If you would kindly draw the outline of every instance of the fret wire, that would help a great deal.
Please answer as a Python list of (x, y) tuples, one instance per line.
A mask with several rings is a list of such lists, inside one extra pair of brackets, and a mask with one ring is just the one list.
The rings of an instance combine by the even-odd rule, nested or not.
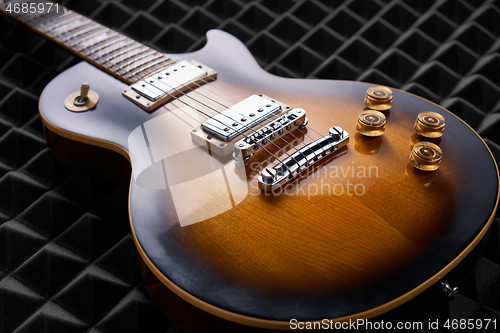
[[(56, 38), (60, 38), (62, 36), (75, 30), (85, 26), (91, 23), (91, 21), (89, 20), (76, 20), (71, 22), (70, 22), (50, 31), (48, 32), (51, 34)], [(64, 30), (62, 29), (67, 28)]]
[(89, 31), (87, 35), (87, 33), (79, 36), (76, 36), (77, 39), (73, 41), (69, 46), (74, 47), (81, 43), (89, 40), (90, 39), (103, 35), (104, 39), (107, 35), (108, 37), (107, 32), (111, 30), (105, 27), (101, 26), (97, 29), (101, 29), (100, 30), (93, 32), (94, 31)]
[(152, 49), (147, 48), (149, 47), (140, 46), (139, 48), (133, 48), (128, 51), (121, 54), (120, 56), (109, 59), (105, 62), (107, 67), (112, 67), (118, 65), (123, 62), (130, 59), (131, 58), (148, 51)]
[[(139, 67), (141, 69), (138, 69), (132, 73), (125, 75), (126, 78), (129, 78), (134, 76), (141, 72), (158, 64), (159, 63), (163, 62), (169, 58), (167, 56), (167, 59), (159, 59), (158, 61), (151, 63), (148, 62)], [(164, 55), (161, 56), (164, 57)], [(146, 67), (143, 67), (145, 65)], [(142, 66), (143, 68), (141, 68)]]
[[(134, 70), (147, 63), (163, 56), (164, 55), (160, 54), (156, 55), (152, 54), (150, 55), (136, 60), (135, 59), (133, 63), (117, 71), (120, 75), (124, 75), (128, 72), (132, 70)], [(136, 64), (137, 60), (142, 60), (141, 62), (137, 63)]]
[(73, 12), (70, 11), (53, 20), (43, 24), (39, 26), (39, 28), (46, 32), (51, 31), (49, 30), (53, 28), (57, 25), (63, 24), (65, 22), (71, 19), (73, 19), (81, 15), (79, 15)]
[[(92, 37), (88, 38), (84, 40), (80, 40), (77, 44), (71, 45), (74, 47), (80, 52), (90, 47), (98, 45), (101, 43), (109, 41), (113, 38), (117, 37), (120, 35), (118, 33), (112, 30), (108, 29), (107, 30), (101, 33), (96, 34)], [(102, 39), (98, 38), (102, 35), (103, 35)]]
[[(97, 29), (101, 27), (103, 27), (102, 26), (91, 21), (88, 25), (85, 25), (77, 28), (58, 37), (61, 41), (65, 43), (70, 40), (74, 38), (82, 35), (86, 33)], [(63, 38), (64, 35), (68, 35), (64, 37)]]
[(50, 12), (52, 13), (48, 13), (45, 15), (41, 16), (36, 19), (31, 21), (30, 23), (35, 26), (39, 26), (43, 24), (45, 24), (54, 20), (67, 14), (67, 13), (62, 14), (55, 12)]
[[(103, 41), (94, 45), (79, 50), (88, 56), (89, 56), (94, 53), (116, 43), (126, 39), (126, 37), (121, 35), (118, 32), (116, 35), (105, 43), (107, 41)], [(92, 47), (95, 46), (95, 49), (86, 50), (91, 47)], [(102, 45), (98, 45), (102, 43), (103, 43)]]
[(125, 49), (122, 47), (115, 49), (100, 57), (108, 56), (106, 58), (99, 60), (103, 63), (105, 63), (132, 50), (144, 47), (143, 45), (138, 43), (134, 41), (130, 41), (132, 42), (124, 46), (132, 46)]
[[(119, 41), (115, 43), (111, 43), (111, 44), (98, 50), (97, 51), (90, 54), (89, 55), (92, 59), (97, 60), (102, 57), (114, 52), (124, 47), (136, 43), (132, 40), (127, 39), (125, 36), (124, 40)], [(105, 50), (109, 48), (111, 48), (109, 50)], [(104, 61), (98, 60), (102, 62)]]
[(164, 67), (174, 62), (171, 58), (167, 57), (161, 62), (150, 68), (142, 70), (138, 73), (137, 74), (130, 77), (128, 78), (134, 82), (145, 77), (150, 76), (160, 70)]
[[(135, 62), (149, 56), (153, 55), (156, 51), (152, 50), (147, 51), (149, 50), (145, 49), (147, 50), (142, 51), (131, 57), (126, 60), (128, 60), (133, 59), (121, 65), (117, 65), (122, 62), (120, 62), (116, 65), (109, 67), (113, 70), (118, 72), (126, 67), (131, 65)], [(116, 66), (118, 67), (114, 68), (112, 68)]]
[(56, 30), (63, 26), (68, 24), (69, 23), (79, 21), (77, 22), (81, 22), (84, 18), (80, 15), (75, 15), (77, 16), (70, 17), (70, 18), (52, 26), (48, 29), (45, 31), (52, 34), (52, 31)]

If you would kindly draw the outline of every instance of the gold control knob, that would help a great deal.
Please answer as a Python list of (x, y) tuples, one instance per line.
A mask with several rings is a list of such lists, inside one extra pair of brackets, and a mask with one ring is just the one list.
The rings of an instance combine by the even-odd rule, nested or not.
[(422, 112), (418, 114), (414, 127), (418, 134), (424, 137), (429, 138), (438, 138), (442, 136), (444, 131), (445, 123), (445, 119), (440, 113), (433, 112), (427, 111), (429, 112)]
[(412, 152), (409, 158), (411, 164), (416, 168), (423, 171), (434, 171), (438, 169), (442, 159), (442, 151), (440, 147), (430, 142), (423, 141), (415, 144), (413, 148)]
[(64, 105), (68, 110), (75, 112), (80, 112), (87, 111), (95, 107), (99, 100), (99, 95), (95, 92), (91, 90), (88, 83), (83, 83), (81, 86), (80, 91), (74, 92), (67, 96), (65, 100)]
[(387, 124), (386, 120), (386, 116), (382, 113), (378, 111), (367, 110), (362, 112), (358, 115), (358, 120), (356, 128), (360, 134), (370, 137), (376, 137), (381, 136), (384, 132)]
[(382, 86), (373, 86), (368, 89), (366, 93), (365, 103), (368, 108), (373, 110), (384, 111), (390, 109), (392, 105), (393, 98), (393, 94), (392, 90), (386, 87)]

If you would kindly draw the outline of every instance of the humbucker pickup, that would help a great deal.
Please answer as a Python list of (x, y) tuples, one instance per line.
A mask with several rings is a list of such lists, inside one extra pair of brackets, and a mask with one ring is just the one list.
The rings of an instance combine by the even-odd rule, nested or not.
[(124, 96), (135, 103), (148, 112), (153, 112), (161, 106), (199, 86), (204, 84), (208, 81), (213, 81), (217, 76), (217, 72), (214, 70), (193, 60), (184, 60), (173, 64), (159, 71), (152, 75), (133, 84), (121, 92)]
[(252, 95), (221, 112), (201, 124), (201, 126), (204, 131), (224, 141), (230, 141), (236, 137), (247, 131), (264, 120), (281, 111), (281, 106), (273, 100), (270, 100), (258, 95)]

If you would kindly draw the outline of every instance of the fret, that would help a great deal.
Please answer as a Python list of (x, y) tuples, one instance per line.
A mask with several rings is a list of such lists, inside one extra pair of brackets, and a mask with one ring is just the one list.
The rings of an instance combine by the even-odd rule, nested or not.
[[(118, 74), (123, 75), (132, 70), (134, 70), (147, 63), (163, 56), (162, 54), (151, 54), (151, 55), (134, 60), (133, 63), (132, 63), (127, 66), (123, 67), (117, 71)], [(139, 60), (143, 60), (139, 62), (136, 61)]]
[(107, 29), (103, 32), (101, 32), (89, 37), (89, 35), (86, 39), (82, 40), (81, 39), (78, 43), (71, 45), (74, 47), (78, 50), (81, 51), (90, 47), (98, 45), (103, 42), (109, 41), (111, 39), (115, 37), (118, 37), (120, 35), (118, 33), (108, 29)]
[(135, 82), (139, 80), (144, 77), (149, 76), (167, 66), (173, 62), (172, 58), (166, 57), (162, 62), (158, 63), (151, 67), (142, 69), (141, 71), (134, 75), (129, 77), (129, 79), (133, 82)]
[(110, 69), (114, 70), (114, 71), (118, 72), (123, 69), (132, 65), (137, 61), (147, 57), (153, 56), (152, 55), (157, 52), (151, 49), (147, 50), (147, 49), (144, 51), (140, 51), (142, 52), (137, 53), (131, 57), (128, 58), (126, 62), (124, 61), (121, 62), (116, 65), (110, 67)]
[(163, 54), (158, 60), (154, 61), (150, 61), (145, 63), (141, 66), (138, 67), (133, 70), (135, 71), (131, 73), (127, 73), (125, 76), (125, 78), (129, 78), (137, 75), (137, 74), (142, 72), (169, 59), (170, 58), (164, 59), (163, 56), (164, 58)]
[(55, 19), (45, 23), (39, 26), (39, 28), (46, 32), (47, 32), (54, 28), (63, 24), (69, 20), (74, 19), (81, 16), (73, 12), (69, 11), (67, 13)]
[(119, 45), (113, 45), (113, 47), (108, 48), (98, 52), (93, 56), (94, 59), (102, 63), (104, 63), (116, 54), (118, 53), (122, 53), (131, 48), (135, 48), (140, 47), (140, 44), (138, 44), (134, 41), (128, 39), (120, 43), (116, 43)]
[(103, 45), (100, 47), (88, 53), (89, 56), (93, 59), (97, 59), (107, 54), (123, 47), (131, 44), (135, 42), (125, 37), (123, 37), (113, 42)]
[(74, 37), (69, 40), (70, 41), (69, 46), (74, 47), (79, 44), (88, 40), (96, 37), (105, 38), (107, 35), (107, 33), (110, 29), (107, 28), (102, 26), (98, 26), (98, 28), (79, 35)]
[(46, 23), (54, 20), (67, 14), (67, 12), (62, 14), (57, 12), (53, 11), (39, 17), (30, 21), (31, 24), (35, 26), (39, 26)]
[(57, 38), (60, 36), (80, 27), (88, 24), (92, 21), (81, 18), (77, 18), (77, 19), (71, 21), (49, 30), (47, 32)]
[(134, 41), (132, 41), (125, 46), (129, 46), (126, 48), (121, 47), (109, 52), (108, 52), (101, 57), (102, 59), (96, 58), (102, 63), (104, 63), (118, 56), (130, 51), (131, 50), (140, 48), (144, 46)]
[(64, 43), (73, 38), (81, 35), (82, 34), (100, 27), (101, 26), (97, 24), (94, 22), (90, 21), (63, 33), (56, 37)]
[(96, 45), (91, 45), (87, 47), (83, 48), (80, 49), (80, 51), (87, 55), (90, 55), (111, 45), (124, 40), (127, 38), (117, 33), (116, 32), (116, 36), (111, 37), (107, 40), (102, 40), (104, 41), (94, 44)]
[(152, 50), (147, 47), (143, 46), (138, 47), (140, 48), (133, 48), (128, 51), (123, 53), (117, 57), (113, 57), (105, 62), (104, 61), (103, 64), (105, 63), (106, 66), (111, 67), (116, 65), (131, 58), (144, 52)]

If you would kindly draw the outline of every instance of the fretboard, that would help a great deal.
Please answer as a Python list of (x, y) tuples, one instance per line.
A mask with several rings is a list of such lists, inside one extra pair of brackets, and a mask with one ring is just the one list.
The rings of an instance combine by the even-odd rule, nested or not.
[[(67, 9), (59, 4), (56, 8), (54, 2), (42, 0), (0, 0), (0, 11), (13, 18), (45, 37), (60, 45), (101, 69), (129, 84), (133, 83), (157, 71), (172, 61), (169, 57), (162, 53), (129, 38), (86, 17)], [(53, 4), (49, 12), (47, 4)], [(30, 4), (35, 4), (30, 10)], [(23, 13), (23, 6), (27, 12)], [(11, 12), (6, 11), (10, 8)]]

